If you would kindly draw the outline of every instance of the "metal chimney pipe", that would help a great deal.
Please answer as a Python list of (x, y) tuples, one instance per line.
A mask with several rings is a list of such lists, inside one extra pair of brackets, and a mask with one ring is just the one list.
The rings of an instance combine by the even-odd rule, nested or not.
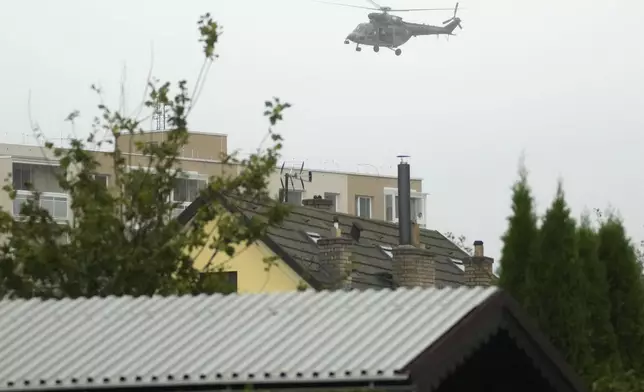
[(410, 178), (410, 167), (406, 160), (409, 156), (403, 155), (399, 155), (400, 162), (398, 165), (398, 196), (399, 200), (398, 204), (399, 236), (400, 245), (411, 245), (411, 201)]

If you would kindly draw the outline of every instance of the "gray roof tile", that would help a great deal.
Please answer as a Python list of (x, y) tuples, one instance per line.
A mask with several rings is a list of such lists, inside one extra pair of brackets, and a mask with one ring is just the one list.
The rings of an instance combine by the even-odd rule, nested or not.
[(330, 291), (293, 293), (167, 297), (118, 297), (53, 300), (0, 300), (0, 391), (76, 388), (89, 389), (109, 386), (226, 385), (253, 382), (287, 382), (351, 380), (376, 380), (406, 378), (398, 372), (476, 308), (497, 292), (496, 288), (461, 288), (455, 289), (421, 289)]

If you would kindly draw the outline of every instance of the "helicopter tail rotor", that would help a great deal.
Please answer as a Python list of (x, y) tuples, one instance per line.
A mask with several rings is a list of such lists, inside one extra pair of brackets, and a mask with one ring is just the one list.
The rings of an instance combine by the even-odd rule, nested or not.
[(462, 28), (460, 21), (461, 22), (460, 18), (456, 17), (459, 5), (458, 1), (455, 6), (453, 16), (447, 20), (443, 22), (443, 24), (447, 24), (453, 21), (457, 21), (457, 25), (461, 30)]

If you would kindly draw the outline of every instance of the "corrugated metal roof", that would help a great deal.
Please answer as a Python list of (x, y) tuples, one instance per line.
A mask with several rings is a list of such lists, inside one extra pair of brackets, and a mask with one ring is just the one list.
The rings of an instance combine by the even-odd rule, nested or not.
[(75, 387), (82, 388), (136, 385), (262, 383), (269, 382), (404, 379), (399, 371), (471, 311), (496, 292), (496, 288), (466, 288), (462, 288), (303, 292), (260, 294), (169, 297), (112, 297), (54, 301), (30, 300), (0, 301), (0, 390), (34, 389)]

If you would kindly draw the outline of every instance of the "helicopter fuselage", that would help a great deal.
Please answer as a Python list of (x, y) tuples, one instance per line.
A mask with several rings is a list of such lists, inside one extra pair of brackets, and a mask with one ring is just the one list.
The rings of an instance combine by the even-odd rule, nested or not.
[(408, 29), (402, 26), (392, 25), (383, 25), (371, 23), (361, 23), (348, 35), (346, 39), (359, 45), (376, 46), (395, 48), (404, 44), (413, 36)]
[(346, 41), (354, 42), (358, 45), (377, 46), (395, 48), (404, 45), (412, 37), (417, 36), (445, 34), (451, 35), (461, 19), (456, 19), (445, 26), (436, 26), (406, 22), (396, 23), (361, 23), (346, 37)]

